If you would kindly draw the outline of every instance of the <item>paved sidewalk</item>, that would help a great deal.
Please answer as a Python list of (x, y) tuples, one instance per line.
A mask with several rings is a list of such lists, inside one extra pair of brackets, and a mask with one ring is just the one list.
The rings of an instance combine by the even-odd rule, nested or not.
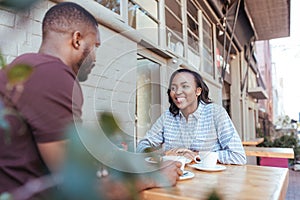
[(286, 196), (286, 200), (299, 200), (300, 198), (300, 171), (295, 171), (291, 169), (289, 169), (289, 184)]

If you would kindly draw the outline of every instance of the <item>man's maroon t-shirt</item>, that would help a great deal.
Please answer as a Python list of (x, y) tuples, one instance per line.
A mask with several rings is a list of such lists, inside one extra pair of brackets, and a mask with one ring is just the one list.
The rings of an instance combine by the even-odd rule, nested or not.
[[(33, 67), (33, 72), (30, 77), (24, 84), (24, 89), (19, 92), (15, 90), (9, 91), (7, 87), (7, 79), (5, 70), (0, 70), (0, 96), (4, 95), (13, 102), (13, 106), (4, 110), (6, 114), (5, 118), (10, 125), (10, 130), (6, 134), (0, 126), (0, 193), (6, 191), (10, 191), (22, 185), (31, 180), (48, 174), (49, 172), (39, 153), (37, 147), (37, 143), (46, 143), (65, 139), (65, 127), (76, 119), (80, 119), (83, 101), (82, 92), (79, 84), (73, 71), (58, 58), (42, 54), (32, 53), (22, 55), (16, 58), (8, 67), (12, 67), (18, 64), (26, 64)], [(22, 117), (20, 119), (19, 113)]]

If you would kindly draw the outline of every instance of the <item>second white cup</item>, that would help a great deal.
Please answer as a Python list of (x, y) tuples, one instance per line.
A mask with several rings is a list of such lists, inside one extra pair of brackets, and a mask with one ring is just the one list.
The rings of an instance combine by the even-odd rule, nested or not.
[(218, 158), (218, 152), (202, 151), (200, 151), (198, 155), (194, 157), (194, 161), (197, 163), (201, 163), (204, 167), (212, 168), (216, 166)]

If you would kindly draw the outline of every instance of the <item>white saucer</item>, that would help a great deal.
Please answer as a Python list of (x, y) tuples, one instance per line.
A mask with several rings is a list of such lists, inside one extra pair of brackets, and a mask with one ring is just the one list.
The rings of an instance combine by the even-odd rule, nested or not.
[(206, 167), (204, 166), (200, 163), (196, 164), (190, 165), (189, 166), (199, 170), (206, 171), (222, 171), (226, 169), (226, 167), (222, 165), (216, 165), (215, 167), (211, 167), (210, 169), (210, 167)]
[(182, 176), (179, 177), (179, 180), (184, 180), (193, 178), (195, 175), (195, 174), (189, 171), (184, 171)]

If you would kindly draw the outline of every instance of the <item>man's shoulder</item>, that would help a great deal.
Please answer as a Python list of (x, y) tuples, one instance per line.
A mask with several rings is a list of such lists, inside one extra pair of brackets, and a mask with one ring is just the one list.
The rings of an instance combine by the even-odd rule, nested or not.
[[(10, 62), (9, 67), (12, 67), (19, 64), (23, 64), (28, 65), (34, 68), (35, 74), (39, 76), (49, 77), (53, 75), (54, 76), (65, 76), (68, 74), (68, 76), (71, 75), (71, 79), (75, 79), (75, 75), (71, 69), (71, 68), (66, 65), (58, 58), (50, 55), (38, 53), (27, 53), (19, 56), (11, 63)], [(66, 73), (60, 73), (63, 71), (68, 72)]]
[(27, 53), (19, 56), (14, 60), (12, 62), (10, 65), (10, 66), (18, 64), (25, 64), (35, 66), (45, 63), (51, 62), (55, 62), (63, 65), (63, 63), (59, 58), (44, 54), (36, 53)]

